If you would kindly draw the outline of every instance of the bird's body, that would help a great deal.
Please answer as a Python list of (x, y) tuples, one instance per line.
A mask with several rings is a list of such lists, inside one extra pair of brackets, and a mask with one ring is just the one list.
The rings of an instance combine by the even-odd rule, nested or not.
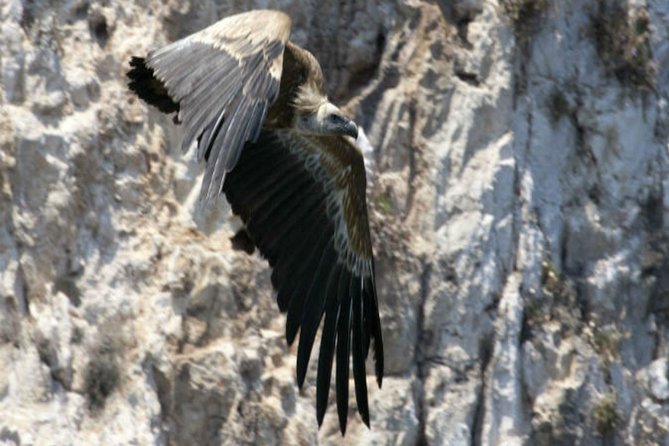
[(149, 54), (146, 58), (132, 58), (129, 87), (142, 99), (166, 113), (176, 112), (176, 120), (185, 127), (184, 149), (197, 140), (199, 159), (206, 161), (201, 197), (208, 199), (223, 191), (235, 213), (242, 217), (251, 240), (273, 267), (272, 278), (280, 310), (287, 313), (286, 338), (291, 344), (300, 331), (297, 362), (298, 385), (302, 386), (318, 326), (324, 318), (317, 373), (317, 418), (321, 424), (327, 405), (333, 362), (336, 355), (336, 391), (340, 428), (344, 434), (347, 419), (349, 360), (352, 356), (356, 398), (362, 420), (369, 424), (365, 363), (372, 341), (378, 386), (383, 376), (383, 350), (365, 195), (366, 182), (363, 156), (354, 141), (358, 128), (325, 96), (322, 70), (312, 54), (289, 41), (290, 18), (278, 11), (253, 11), (224, 19), (203, 30)]

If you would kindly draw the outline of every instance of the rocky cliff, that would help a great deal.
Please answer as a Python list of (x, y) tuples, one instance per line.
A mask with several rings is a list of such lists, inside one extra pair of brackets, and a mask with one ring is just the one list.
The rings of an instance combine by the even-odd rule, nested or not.
[[(669, 445), (669, 3), (664, 0), (600, 0), (316, 1), (3, 0), (0, 9), (0, 444), (228, 444)], [(345, 442), (341, 440), (332, 406), (319, 432), (315, 419), (313, 369), (300, 393), (295, 384), (295, 350), (284, 343), (284, 317), (277, 310), (265, 260), (230, 248), (233, 223), (223, 198), (213, 209), (198, 206), (200, 165), (180, 152), (180, 134), (170, 120), (131, 96), (124, 83), (128, 59), (205, 27), (218, 18), (253, 7), (281, 8), (293, 17), (293, 40), (311, 50), (322, 63), (332, 96), (353, 115), (369, 137), (370, 204), (388, 373), (381, 391), (370, 382), (372, 427), (369, 431), (352, 412)]]

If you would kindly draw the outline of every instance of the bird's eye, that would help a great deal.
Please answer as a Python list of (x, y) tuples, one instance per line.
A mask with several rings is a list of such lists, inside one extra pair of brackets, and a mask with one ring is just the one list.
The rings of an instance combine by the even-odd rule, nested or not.
[(345, 122), (344, 118), (339, 115), (335, 114), (332, 114), (328, 116), (329, 121), (333, 123), (334, 124), (342, 124)]

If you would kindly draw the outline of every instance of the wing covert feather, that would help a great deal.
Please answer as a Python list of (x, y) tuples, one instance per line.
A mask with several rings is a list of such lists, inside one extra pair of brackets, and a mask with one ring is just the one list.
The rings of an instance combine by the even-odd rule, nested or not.
[(244, 144), (257, 138), (270, 105), (275, 102), (279, 92), (284, 49), (290, 33), (291, 21), (286, 14), (277, 11), (257, 10), (228, 17), (198, 32), (148, 54), (145, 59), (133, 58), (132, 68), (128, 74), (131, 80), (129, 85), (141, 98), (165, 111), (178, 111), (178, 118), (184, 127), (183, 150), (187, 149), (196, 140), (198, 160), (207, 160), (200, 198), (213, 199), (221, 190), (226, 173), (233, 169), (237, 162)]

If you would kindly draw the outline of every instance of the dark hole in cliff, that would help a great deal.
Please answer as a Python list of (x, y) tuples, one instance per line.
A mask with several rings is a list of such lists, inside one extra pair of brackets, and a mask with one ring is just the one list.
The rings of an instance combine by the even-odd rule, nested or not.
[(74, 17), (79, 20), (84, 19), (87, 17), (90, 6), (91, 5), (87, 2), (83, 2), (75, 8), (74, 13)]
[(101, 409), (104, 405), (106, 400), (119, 384), (120, 376), (118, 365), (116, 360), (112, 353), (108, 351), (99, 351), (94, 354), (87, 368), (85, 378), (84, 389), (90, 409), (94, 410)]
[(49, 339), (42, 337), (38, 338), (37, 346), (38, 356), (41, 362), (51, 368), (52, 364), (55, 362), (55, 358), (57, 354), (54, 348)]
[(76, 278), (69, 275), (64, 275), (57, 278), (54, 284), (54, 292), (61, 292), (66, 295), (72, 304), (76, 307), (80, 306), (81, 302), (81, 292), (76, 282)]
[(602, 193), (600, 187), (596, 184), (595, 183), (588, 191), (588, 196), (592, 201), (595, 205), (599, 205), (601, 201), (602, 195)]
[(645, 284), (650, 288), (650, 294), (647, 306), (647, 314), (654, 314), (658, 319), (663, 321), (669, 319), (669, 277), (666, 273), (669, 269), (669, 235), (663, 230), (665, 209), (663, 196), (661, 191), (657, 191), (650, 194), (641, 205), (643, 216), (644, 225), (649, 234), (646, 243), (646, 247), (642, 254), (640, 263), (642, 276)]
[(89, 18), (89, 28), (91, 33), (100, 47), (105, 47), (109, 38), (109, 31), (106, 19), (103, 14), (99, 13), (93, 13)]
[(34, 0), (25, 0), (23, 3), (23, 7), (21, 16), (20, 21), (20, 25), (23, 29), (27, 31), (33, 24), (35, 20), (34, 7), (35, 9)]
[(84, 334), (83, 330), (79, 327), (74, 327), (72, 330), (70, 338), (70, 342), (73, 344), (77, 345), (81, 344), (84, 338)]
[(663, 196), (661, 192), (655, 192), (650, 194), (642, 205), (643, 215), (644, 215), (647, 229), (651, 232), (661, 231), (664, 224), (664, 213), (665, 213)]
[(168, 377), (164, 374), (154, 365), (152, 369), (161, 411), (160, 415), (163, 420), (167, 420), (171, 413), (172, 402), (171, 397), (171, 386)]
[(480, 86), (480, 80), (477, 74), (472, 72), (468, 72), (460, 67), (456, 66), (454, 70), (454, 74), (462, 81), (472, 86), (476, 87)]

